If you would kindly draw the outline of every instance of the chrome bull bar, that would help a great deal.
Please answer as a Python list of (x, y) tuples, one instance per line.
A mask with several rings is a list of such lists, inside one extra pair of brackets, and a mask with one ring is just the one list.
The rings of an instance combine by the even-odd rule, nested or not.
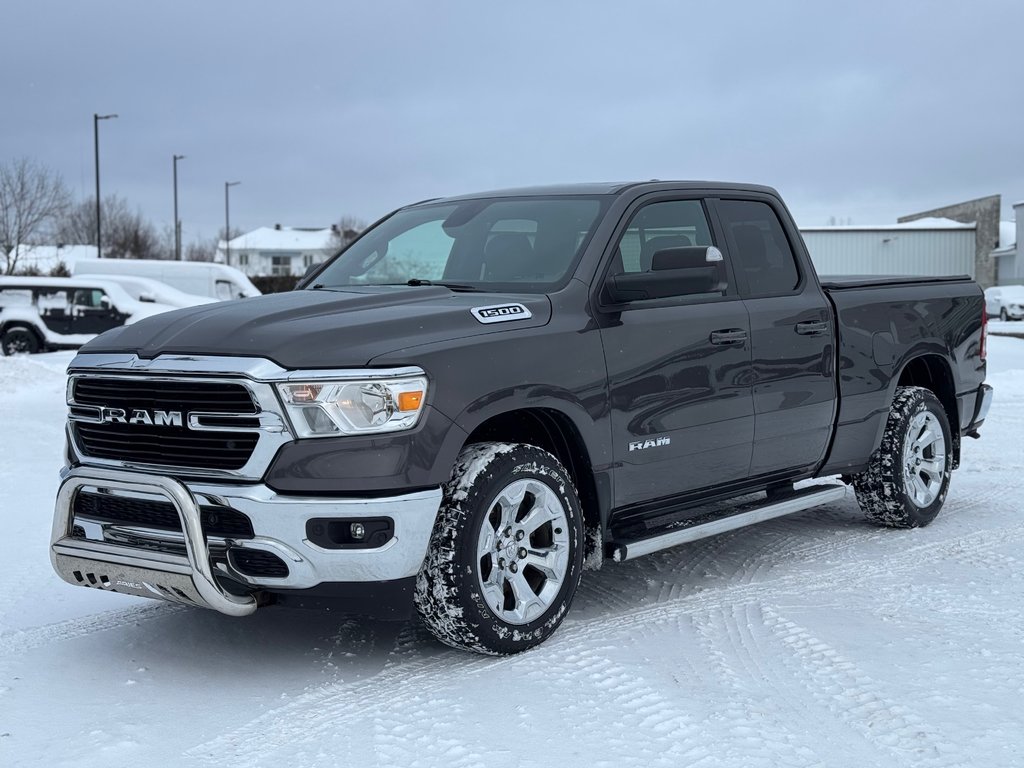
[[(232, 616), (246, 616), (257, 609), (256, 597), (234, 595), (224, 590), (215, 579), (201, 525), (200, 509), (193, 495), (182, 483), (164, 476), (96, 468), (75, 468), (66, 475), (58, 491), (50, 547), (51, 562), (57, 574), (69, 584), (205, 607)], [(114, 490), (150, 494), (159, 493), (166, 497), (177, 511), (184, 535), (185, 555), (135, 548), (73, 536), (74, 500), (81, 488), (93, 486)]]

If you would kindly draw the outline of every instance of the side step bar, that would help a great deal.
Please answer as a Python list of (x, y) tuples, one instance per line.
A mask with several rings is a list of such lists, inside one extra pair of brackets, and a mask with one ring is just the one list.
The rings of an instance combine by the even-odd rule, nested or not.
[(675, 546), (790, 514), (842, 499), (846, 494), (848, 486), (841, 484), (811, 485), (797, 490), (782, 500), (772, 501), (761, 500), (737, 509), (734, 513), (726, 517), (675, 529), (659, 535), (619, 544), (613, 550), (612, 557), (614, 561), (621, 562)]

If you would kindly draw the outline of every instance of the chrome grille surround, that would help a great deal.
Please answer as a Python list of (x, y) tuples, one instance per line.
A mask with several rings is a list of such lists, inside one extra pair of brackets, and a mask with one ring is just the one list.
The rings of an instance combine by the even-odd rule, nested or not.
[[(150, 359), (144, 359), (135, 354), (96, 354), (84, 353), (76, 356), (69, 365), (67, 393), (69, 446), (74, 460), (85, 465), (169, 474), (174, 476), (255, 480), (263, 477), (281, 446), (295, 439), (274, 385), (279, 382), (293, 381), (391, 378), (426, 374), (416, 366), (393, 369), (334, 369), (290, 371), (262, 358), (177, 355), (163, 355)], [(77, 404), (74, 399), (75, 382), (84, 378), (131, 379), (152, 383), (162, 381), (242, 385), (247, 389), (256, 408), (256, 413), (228, 413), (202, 412), (190, 413), (187, 418), (188, 428), (199, 436), (230, 432), (255, 434), (258, 439), (247, 461), (238, 468), (214, 468), (97, 457), (91, 455), (75, 434), (74, 422), (94, 425), (102, 423), (102, 409), (98, 406)]]

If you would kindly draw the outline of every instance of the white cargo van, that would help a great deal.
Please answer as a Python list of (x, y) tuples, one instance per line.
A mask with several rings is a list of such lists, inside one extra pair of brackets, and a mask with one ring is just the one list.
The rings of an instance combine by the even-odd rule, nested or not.
[(206, 262), (185, 262), (162, 260), (119, 259), (77, 259), (72, 268), (73, 275), (94, 275), (105, 274), (128, 275), (150, 278), (164, 283), (185, 293), (206, 296), (219, 300), (226, 300), (261, 295), (260, 291), (256, 288), (244, 273), (232, 267)]

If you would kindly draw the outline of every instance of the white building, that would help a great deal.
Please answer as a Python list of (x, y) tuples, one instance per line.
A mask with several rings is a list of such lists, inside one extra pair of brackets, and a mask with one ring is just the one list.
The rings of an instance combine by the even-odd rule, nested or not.
[(215, 261), (237, 268), (249, 276), (302, 276), (311, 265), (321, 263), (336, 250), (340, 243), (336, 228), (301, 228), (276, 226), (262, 227), (232, 239), (226, 249), (224, 241), (219, 242)]
[(992, 257), (998, 260), (997, 276), (999, 285), (1007, 285), (1024, 284), (1024, 251), (1021, 250), (1022, 238), (1024, 238), (1024, 201), (1014, 203), (1015, 225), (1010, 222), (1002, 222), (1000, 228), (1000, 238), (999, 247), (991, 252)]
[(58, 264), (63, 263), (70, 273), (75, 261), (79, 259), (97, 259), (97, 247), (92, 245), (31, 245), (21, 244), (6, 254), (0, 248), (0, 254), (5, 262), (0, 265), (0, 274), (7, 272), (9, 263), (14, 259), (14, 269), (18, 272), (37, 272), (43, 275), (49, 275)]
[(803, 227), (801, 232), (817, 272), (822, 275), (900, 275), (917, 276), (964, 275), (975, 277), (976, 227), (975, 223), (962, 223), (946, 219), (927, 218), (893, 225)]

